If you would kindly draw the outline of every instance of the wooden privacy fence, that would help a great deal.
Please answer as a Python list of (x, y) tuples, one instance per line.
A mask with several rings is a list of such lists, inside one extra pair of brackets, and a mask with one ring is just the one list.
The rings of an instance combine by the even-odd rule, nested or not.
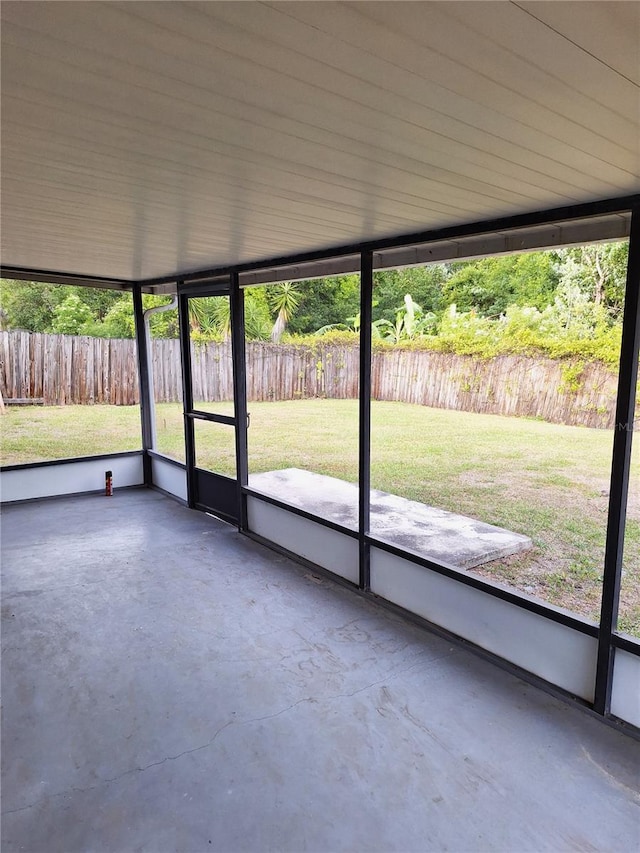
[(108, 403), (119, 405), (132, 405), (139, 401), (136, 348), (134, 340), (106, 339), (10, 331), (0, 333), (0, 390), (4, 399), (25, 398), (41, 398), (45, 405)]
[[(405, 402), (441, 408), (544, 419), (551, 422), (606, 428), (613, 426), (617, 375), (603, 364), (506, 355), (491, 359), (415, 350), (389, 349), (373, 353), (372, 374), (373, 399)], [(4, 398), (42, 398), (45, 404), (98, 403), (129, 405), (139, 402), (135, 341), (10, 332), (0, 332), (0, 389)], [(303, 347), (249, 341), (247, 348), (247, 392), (249, 401), (274, 401), (320, 397), (356, 399), (359, 385), (359, 352), (357, 347), (319, 344)], [(231, 343), (211, 343), (191, 345), (194, 401), (230, 400), (232, 396)], [(156, 402), (176, 402), (182, 399), (179, 340), (153, 340), (151, 354)]]

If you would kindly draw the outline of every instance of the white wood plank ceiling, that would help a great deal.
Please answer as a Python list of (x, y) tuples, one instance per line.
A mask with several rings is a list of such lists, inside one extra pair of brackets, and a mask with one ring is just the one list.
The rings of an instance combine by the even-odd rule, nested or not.
[(2, 262), (8, 265), (127, 279), (139, 279), (329, 247), (362, 240), (640, 192), (640, 4), (635, 2), (376, 2), (341, 3), (173, 2), (6, 2), (2, 2)]

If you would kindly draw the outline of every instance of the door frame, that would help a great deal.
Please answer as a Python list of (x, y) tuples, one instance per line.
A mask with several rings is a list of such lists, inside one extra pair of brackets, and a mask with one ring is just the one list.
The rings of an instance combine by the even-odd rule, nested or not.
[[(237, 526), (241, 530), (247, 530), (246, 488), (248, 479), (247, 424), (244, 307), (243, 293), (239, 285), (237, 272), (225, 278), (186, 284), (181, 281), (177, 282), (183, 397), (183, 408), (188, 507), (213, 514)], [(228, 296), (230, 301), (230, 313), (234, 415), (230, 416), (207, 412), (194, 408), (193, 398), (191, 344), (189, 317), (189, 298)], [(194, 420), (201, 420), (233, 426), (235, 438), (236, 479), (196, 467)]]

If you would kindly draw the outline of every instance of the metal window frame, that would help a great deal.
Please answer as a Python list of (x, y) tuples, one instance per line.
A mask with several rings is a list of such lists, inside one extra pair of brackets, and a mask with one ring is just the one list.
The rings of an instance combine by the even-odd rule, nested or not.
[(371, 464), (371, 383), (372, 337), (373, 273), (373, 256), (371, 250), (364, 250), (361, 254), (360, 285), (359, 394), (359, 573), (359, 587), (365, 591), (370, 591), (370, 546), (367, 538), (370, 528)]
[[(192, 273), (185, 277), (193, 291), (204, 287), (208, 279), (232, 276), (235, 290), (261, 282), (260, 271), (268, 271), (265, 281), (280, 273), (285, 279), (292, 266), (302, 267), (313, 262), (359, 255), (360, 295), (359, 460), (359, 524), (357, 532), (342, 528), (330, 521), (249, 488), (246, 479), (240, 487), (240, 497), (244, 510), (241, 528), (246, 531), (246, 499), (249, 495), (359, 539), (359, 592), (370, 596), (369, 552), (372, 545), (397, 554), (428, 569), (442, 574), (598, 639), (598, 657), (594, 703), (587, 703), (598, 716), (609, 718), (615, 647), (621, 647), (640, 656), (640, 644), (615, 634), (621, 571), (632, 434), (628, 426), (633, 420), (639, 337), (640, 197), (634, 196), (464, 226), (347, 246), (337, 250), (302, 254)], [(631, 212), (630, 247), (617, 403), (607, 535), (604, 564), (601, 621), (597, 625), (494, 584), (465, 575), (439, 561), (429, 560), (372, 537), (369, 530), (370, 504), (371, 359), (372, 347), (370, 324), (372, 310), (373, 276), (376, 252), (395, 249), (397, 259), (411, 261), (411, 249), (417, 244), (490, 234), (498, 230), (509, 232), (519, 228), (617, 213)], [(237, 333), (234, 359), (241, 358), (242, 383), (234, 388), (237, 398), (244, 401), (246, 414), (246, 375), (244, 337), (241, 345)], [(237, 448), (238, 464), (248, 465), (246, 442)], [(167, 283), (167, 279), (144, 281), (145, 286)], [(597, 226), (592, 233), (597, 240)]]
[(117, 451), (113, 453), (93, 454), (76, 457), (63, 457), (32, 462), (9, 464), (0, 466), (0, 473), (5, 472), (34, 469), (60, 465), (65, 464), (72, 464), (80, 462), (102, 460), (106, 460), (123, 457), (140, 456), (144, 452), (140, 449), (127, 451)]
[(144, 485), (149, 487), (153, 484), (151, 459), (149, 452), (153, 446), (153, 425), (152, 420), (153, 402), (151, 398), (149, 379), (149, 362), (150, 354), (147, 348), (147, 337), (144, 324), (144, 313), (142, 301), (142, 289), (140, 285), (135, 285), (132, 290), (135, 326), (135, 336), (137, 347), (137, 359), (140, 405), (141, 434), (143, 457), (143, 471)]
[(234, 401), (236, 454), (236, 471), (238, 494), (238, 504), (239, 530), (245, 532), (248, 528), (246, 494), (244, 490), (248, 484), (248, 424), (246, 384), (245, 321), (244, 308), (244, 294), (240, 286), (237, 272), (233, 272), (230, 277), (230, 304), (231, 326), (232, 366)]
[(607, 716), (610, 712), (615, 652), (614, 634), (616, 630), (620, 596), (633, 431), (640, 338), (640, 203), (633, 208), (628, 261), (616, 405), (604, 565), (594, 708), (600, 714)]
[[(177, 286), (184, 403), (184, 418), (188, 505), (195, 506), (192, 472), (195, 466), (193, 417), (216, 420), (222, 417), (193, 411), (187, 298), (220, 288), (231, 298), (233, 372), (240, 529), (249, 535), (246, 510), (247, 494), (274, 504), (328, 527), (333, 527), (359, 540), (360, 566), (358, 592), (372, 597), (369, 586), (369, 550), (372, 545), (489, 593), (599, 639), (594, 703), (587, 703), (592, 712), (613, 723), (618, 719), (610, 711), (615, 648), (620, 648), (640, 657), (640, 643), (616, 632), (622, 564), (640, 334), (640, 195), (632, 195), (454, 226), (257, 261), (130, 282), (73, 274), (5, 267), (2, 274), (13, 278), (116, 288), (133, 291), (141, 397), (141, 426), (146, 480), (151, 486), (151, 448), (146, 364), (149, 356), (142, 337), (142, 292)], [(579, 220), (586, 220), (591, 242), (613, 238), (606, 216), (631, 214), (628, 264), (609, 501), (600, 622), (597, 626), (485, 581), (461, 574), (451, 567), (375, 539), (369, 533), (370, 469), (371, 312), (374, 269), (385, 265), (381, 252), (396, 265), (448, 260), (441, 255), (443, 242), (486, 237), (487, 255), (498, 252), (545, 248), (532, 237), (530, 245), (519, 247), (517, 230), (570, 223), (573, 236), (580, 233)], [(247, 413), (243, 287), (286, 276), (294, 268), (309, 277), (314, 262), (334, 262), (333, 273), (344, 271), (347, 260), (355, 272), (359, 268), (361, 278), (360, 387), (359, 412), (359, 531), (343, 529), (327, 520), (248, 488)], [(553, 245), (561, 245), (561, 235), (555, 233)], [(480, 243), (475, 248), (477, 257), (482, 254)]]
[(187, 504), (189, 508), (195, 508), (195, 482), (194, 478), (195, 460), (195, 443), (193, 419), (189, 417), (187, 413), (193, 410), (192, 375), (191, 370), (190, 331), (188, 309), (188, 294), (181, 290), (182, 281), (178, 281), (178, 304), (179, 334), (181, 358), (181, 368), (183, 399), (183, 416), (185, 451), (185, 460), (187, 483)]

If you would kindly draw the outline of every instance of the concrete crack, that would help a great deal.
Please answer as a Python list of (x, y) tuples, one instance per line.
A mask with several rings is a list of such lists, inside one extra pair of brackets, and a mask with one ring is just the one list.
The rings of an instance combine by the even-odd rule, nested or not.
[[(300, 699), (288, 706), (272, 714), (240, 721), (237, 722), (236, 725), (247, 725), (256, 722), (275, 718), (291, 710), (298, 705), (309, 702), (310, 703), (314, 703), (318, 701), (309, 696), (304, 698)], [(333, 698), (332, 696), (327, 698)]]
[(106, 784), (112, 784), (129, 775), (144, 772), (153, 767), (159, 766), (169, 761), (175, 761), (185, 755), (197, 752), (211, 746), (224, 729), (234, 724), (234, 721), (229, 721), (219, 728), (209, 740), (205, 743), (193, 748), (187, 749), (173, 756), (168, 756), (158, 761), (152, 762), (142, 767), (138, 767), (130, 769), (114, 777), (101, 780), (97, 783), (93, 785), (85, 787), (72, 787), (63, 791), (48, 795), (22, 807), (1, 812), (3, 816), (27, 810), (47, 800), (67, 795), (71, 793), (85, 793), (96, 789)]
[[(273, 713), (244, 720), (231, 720), (216, 730), (212, 737), (205, 743), (140, 767), (132, 768), (121, 773), (114, 777), (100, 780), (96, 784), (85, 787), (73, 787), (57, 793), (50, 794), (22, 807), (7, 810), (2, 812), (2, 816), (16, 813), (30, 809), (50, 799), (61, 797), (73, 793), (86, 793), (107, 784), (113, 784), (130, 775), (142, 773), (151, 768), (160, 766), (170, 761), (175, 761), (186, 755), (192, 754), (207, 749), (212, 746), (223, 731), (229, 727), (249, 725), (253, 723), (276, 718), (290, 711), (301, 704), (327, 702), (343, 698), (350, 698), (377, 686), (394, 679), (424, 663), (422, 659), (414, 662), (398, 670), (389, 672), (380, 679), (365, 685), (347, 693), (337, 694), (319, 699), (312, 697), (304, 697)], [(431, 662), (448, 656), (454, 652), (450, 651), (446, 654), (431, 658), (426, 662)]]
[(331, 700), (341, 698), (350, 698), (386, 682), (390, 681), (420, 665), (423, 661), (419, 660), (403, 668), (389, 673), (382, 678), (355, 690), (351, 692), (342, 694), (338, 694), (327, 698)]

